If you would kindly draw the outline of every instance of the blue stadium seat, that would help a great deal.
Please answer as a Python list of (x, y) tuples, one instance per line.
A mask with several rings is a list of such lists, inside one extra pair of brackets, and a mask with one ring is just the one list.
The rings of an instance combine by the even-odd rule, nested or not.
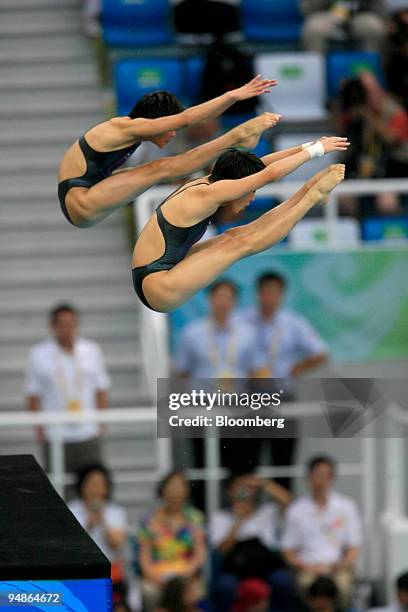
[(247, 39), (249, 40), (275, 42), (279, 43), (286, 42), (296, 42), (299, 40), (302, 21), (302, 16), (299, 9), (299, 0), (242, 0), (241, 8), (242, 22), (242, 28)]
[(169, 44), (173, 43), (174, 35), (171, 27), (170, 4), (169, 0), (103, 0), (102, 19), (104, 38), (107, 45), (115, 47), (126, 46), (149, 46)]
[(386, 241), (398, 243), (407, 242), (408, 240), (408, 217), (404, 216), (402, 217), (378, 218), (367, 218), (362, 221), (362, 238), (366, 241)]
[(117, 62), (114, 69), (114, 81), (117, 100), (117, 111), (119, 115), (127, 115), (138, 99), (147, 93), (157, 90), (168, 90), (183, 100), (184, 88), (183, 69), (181, 61), (174, 59), (129, 59)]
[(327, 61), (327, 80), (329, 97), (334, 97), (338, 93), (342, 80), (356, 76), (362, 72), (368, 70), (372, 72), (379, 78), (380, 82), (384, 82), (380, 56), (373, 52), (346, 51), (342, 52), (333, 52), (328, 54)]

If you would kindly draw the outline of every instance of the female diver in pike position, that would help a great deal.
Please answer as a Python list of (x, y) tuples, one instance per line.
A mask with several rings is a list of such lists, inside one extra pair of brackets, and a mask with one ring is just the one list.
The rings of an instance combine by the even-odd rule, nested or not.
[(331, 137), (268, 155), (260, 159), (251, 153), (232, 149), (225, 152), (218, 158), (209, 176), (191, 181), (178, 189), (159, 206), (143, 229), (136, 243), (132, 260), (134, 289), (144, 305), (156, 311), (167, 312), (177, 308), (198, 291), (207, 286), (236, 261), (267, 249), (284, 238), (298, 221), (304, 217), (311, 208), (320, 202), (327, 203), (329, 194), (344, 178), (345, 166), (341, 164), (332, 165), (311, 178), (289, 199), (248, 224), (230, 229), (218, 236), (205, 241), (199, 242), (205, 231), (219, 207), (230, 206), (235, 213), (245, 209), (254, 198), (257, 189), (287, 174), (312, 158), (329, 152), (346, 150), (349, 145), (346, 138)]

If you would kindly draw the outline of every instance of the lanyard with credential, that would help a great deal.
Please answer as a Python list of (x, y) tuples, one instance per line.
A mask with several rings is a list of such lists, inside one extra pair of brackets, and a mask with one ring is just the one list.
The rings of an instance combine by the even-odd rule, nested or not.
[(66, 409), (71, 412), (77, 412), (81, 410), (81, 403), (80, 398), (82, 394), (83, 381), (82, 377), (82, 373), (77, 355), (74, 348), (73, 357), (75, 368), (75, 389), (69, 389), (69, 387), (65, 369), (61, 357), (61, 350), (56, 346), (55, 353), (55, 359), (57, 379), (57, 384), (61, 394), (65, 401)]
[[(279, 328), (276, 323), (271, 325), (272, 333), (272, 339), (267, 345), (267, 353), (269, 357), (272, 373), (276, 363), (278, 353), (281, 343), (283, 336), (283, 329), (282, 324)], [(263, 333), (263, 338), (267, 339), (267, 333)], [(261, 332), (262, 334), (262, 326), (260, 326)]]
[(237, 349), (236, 334), (231, 330), (226, 332), (227, 336), (227, 343), (226, 352), (225, 367), (221, 370), (221, 352), (217, 340), (217, 332), (214, 323), (210, 320), (208, 329), (209, 347), (209, 360), (214, 369), (216, 378), (234, 378), (236, 374)]

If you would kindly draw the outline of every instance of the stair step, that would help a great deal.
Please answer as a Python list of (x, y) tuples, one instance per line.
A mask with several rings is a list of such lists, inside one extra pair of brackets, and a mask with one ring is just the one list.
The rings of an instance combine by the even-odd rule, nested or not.
[(56, 90), (89, 88), (89, 86), (97, 87), (98, 81), (98, 76), (94, 66), (91, 62), (85, 61), (83, 65), (79, 64), (64, 64), (63, 68), (57, 65), (49, 64), (33, 70), (32, 66), (12, 67), (5, 67), (0, 65), (0, 93), (7, 92), (26, 92), (27, 94), (36, 91), (44, 91)]
[(50, 264), (44, 268), (40, 268), (36, 265), (32, 265), (30, 271), (25, 270), (19, 274), (3, 274), (0, 280), (0, 288), (2, 292), (6, 289), (14, 289), (24, 285), (25, 290), (32, 289), (50, 289), (67, 291), (71, 287), (80, 286), (95, 287), (106, 284), (107, 286), (114, 287), (118, 290), (129, 282), (129, 266), (118, 267), (111, 271), (93, 267), (89, 261), (82, 269), (74, 269), (62, 272), (59, 266)]
[[(81, 302), (80, 315), (81, 324), (80, 331), (84, 336), (93, 337), (99, 337), (104, 329), (122, 335), (130, 333), (137, 333), (139, 329), (139, 310), (137, 305), (127, 303), (125, 309), (122, 303), (116, 304), (109, 301), (107, 295), (106, 310), (100, 304), (98, 308)], [(28, 308), (24, 310), (19, 309), (17, 304), (15, 310), (8, 310), (0, 311), (4, 328), (13, 333), (14, 330), (21, 330), (21, 333), (35, 336), (39, 333), (45, 335), (48, 331), (48, 311), (59, 300), (55, 299), (53, 302), (32, 310)]]
[[(63, 226), (66, 228), (66, 222), (62, 215), (58, 202), (54, 201), (47, 203), (42, 203), (24, 202), (17, 204), (2, 204), (0, 208), (0, 231), (5, 230), (21, 229), (25, 226), (31, 229), (57, 229)], [(123, 227), (123, 218), (120, 211), (116, 214), (113, 214), (98, 224), (98, 227), (113, 228)]]
[(124, 232), (118, 232), (106, 227), (96, 226), (84, 229), (75, 228), (62, 220), (60, 226), (52, 232), (40, 229), (35, 232), (23, 228), (18, 231), (8, 231), (1, 234), (1, 244), (0, 248), (3, 253), (7, 254), (8, 246), (11, 254), (21, 245), (26, 250), (33, 246), (33, 249), (40, 244), (55, 248), (57, 250), (61, 247), (71, 246), (71, 252), (80, 252), (81, 247), (86, 243), (89, 246), (108, 246), (124, 247)]
[(13, 282), (20, 283), (26, 280), (28, 276), (37, 282), (42, 280), (50, 274), (55, 275), (57, 271), (61, 279), (68, 282), (77, 275), (80, 277), (84, 275), (83, 270), (91, 266), (94, 272), (101, 274), (103, 271), (106, 275), (115, 274), (121, 271), (125, 270), (127, 275), (130, 262), (130, 256), (123, 252), (109, 256), (99, 256), (92, 259), (76, 252), (72, 257), (64, 261), (59, 261), (54, 264), (47, 257), (40, 257), (28, 264), (20, 259), (15, 260), (11, 259), (7, 261), (0, 261), (0, 283), (7, 282)]
[(105, 116), (95, 108), (93, 115), (77, 116), (66, 115), (45, 117), (31, 117), (24, 115), (8, 119), (8, 120), (0, 118), (0, 145), (5, 144), (11, 144), (19, 145), (32, 142), (41, 142), (45, 145), (53, 143), (54, 138), (57, 143), (62, 139), (71, 143), (85, 131), (104, 120)]
[(15, 61), (22, 61), (27, 56), (32, 58), (31, 61), (39, 56), (54, 61), (54, 55), (57, 62), (63, 54), (72, 54), (76, 55), (79, 53), (86, 55), (92, 52), (92, 48), (89, 42), (85, 37), (79, 36), (77, 32), (73, 32), (63, 34), (53, 35), (49, 32), (47, 36), (39, 37), (37, 36), (31, 37), (27, 34), (23, 35), (24, 41), (23, 45), (20, 37), (12, 38), (0, 38), (0, 61), (6, 61), (7, 56), (15, 57)]
[(0, 119), (17, 118), (21, 115), (34, 120), (38, 117), (46, 118), (49, 117), (74, 117), (81, 116), (85, 119), (87, 116), (91, 117), (104, 115), (103, 108), (103, 102), (100, 94), (95, 88), (91, 87), (75, 91), (68, 90), (64, 92), (57, 90), (53, 91), (33, 92), (28, 96), (18, 95), (10, 93), (3, 93), (0, 100)]
[(0, 301), (0, 317), (18, 316), (25, 317), (39, 316), (43, 317), (56, 303), (64, 302), (75, 303), (79, 310), (88, 316), (93, 317), (97, 314), (104, 316), (111, 312), (123, 311), (129, 313), (133, 313), (140, 308), (140, 304), (138, 300), (124, 292), (110, 292), (106, 291), (102, 300), (100, 295), (88, 295), (82, 294), (77, 300), (70, 296), (54, 295), (51, 297), (43, 295), (38, 296), (34, 294), (30, 300), (25, 299), (11, 303)]
[(0, 22), (0, 37), (17, 37), (24, 42), (24, 37), (29, 36), (39, 36), (58, 35), (70, 33), (79, 33), (81, 25), (80, 14), (77, 10), (63, 9), (53, 10), (29, 11), (2, 12)]
[[(32, 11), (30, 10), (40, 11), (44, 9), (53, 9), (56, 11), (64, 9), (79, 9), (81, 6), (81, 0), (1, 0), (0, 9), (0, 17), (3, 12), (20, 11)], [(56, 2), (58, 3), (56, 7)]]
[[(0, 306), (0, 314), (4, 311), (11, 311), (14, 307), (16, 311), (29, 311), (31, 307), (35, 311), (41, 308), (44, 313), (57, 302), (67, 302), (77, 304), (80, 309), (84, 308), (87, 304), (102, 308), (109, 301), (114, 304), (117, 310), (119, 304), (123, 304), (124, 307), (137, 309), (139, 302), (135, 294), (131, 285), (131, 276), (129, 272), (129, 284), (119, 288), (115, 287), (111, 289), (109, 285), (105, 284), (98, 286), (77, 285), (73, 287), (65, 288), (63, 287), (57, 291), (54, 287), (46, 288), (29, 288), (29, 290), (23, 287), (2, 290), (2, 298)], [(93, 273), (90, 269), (90, 275)]]
[[(94, 58), (91, 47), (88, 49), (79, 47), (71, 48), (56, 48), (50, 56), (50, 50), (43, 47), (37, 49), (16, 49), (15, 51), (5, 50), (1, 52), (0, 61), (0, 70), (4, 67), (14, 67), (27, 69), (29, 67), (36, 70), (44, 65), (52, 67), (52, 70), (64, 70), (66, 64), (76, 64), (79, 68), (82, 62), (94, 62)], [(52, 57), (52, 63), (50, 66), (50, 57)], [(64, 67), (60, 67), (62, 63)]]

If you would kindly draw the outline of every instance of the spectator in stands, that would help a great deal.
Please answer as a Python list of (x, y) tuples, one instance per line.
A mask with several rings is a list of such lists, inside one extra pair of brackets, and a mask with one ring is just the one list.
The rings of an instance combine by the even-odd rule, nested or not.
[[(79, 424), (62, 425), (62, 435), (65, 451), (65, 467), (67, 472), (75, 472), (85, 465), (101, 461), (101, 441), (100, 434), (104, 430), (91, 420), (97, 409), (107, 408), (108, 398), (107, 393), (110, 383), (101, 349), (96, 343), (78, 336), (79, 315), (77, 309), (69, 304), (60, 304), (51, 310), (49, 317), (51, 337), (33, 347), (30, 352), (26, 375), (25, 392), (29, 410), (63, 414), (83, 412), (89, 415), (89, 421)], [(38, 439), (44, 449), (45, 468), (50, 469), (50, 444), (56, 427), (37, 428)]]
[(385, 19), (386, 11), (384, 0), (301, 0), (301, 7), (305, 15), (305, 23), (303, 31), (303, 40), (305, 48), (310, 51), (325, 52), (330, 40), (347, 40), (351, 34), (355, 42), (364, 50), (381, 52), (386, 33), (386, 23)]
[(150, 612), (158, 603), (163, 585), (172, 577), (189, 577), (194, 576), (201, 571), (206, 558), (206, 551), (203, 516), (200, 511), (189, 504), (189, 484), (182, 472), (172, 472), (161, 482), (158, 489), (159, 504), (142, 521), (138, 536), (140, 547), (140, 565), (142, 576), (142, 587), (145, 612)]
[(266, 612), (269, 610), (270, 588), (266, 582), (262, 580), (252, 578), (242, 581), (238, 588), (236, 601), (230, 612)]
[[(408, 112), (387, 92), (383, 89), (371, 73), (365, 71), (357, 78), (346, 81), (343, 85), (339, 96), (338, 107), (339, 127), (347, 136), (352, 144), (346, 155), (347, 178), (405, 178), (408, 174)], [(387, 193), (379, 196), (376, 201), (377, 211), (381, 214), (398, 214), (403, 211), (397, 195)], [(352, 210), (355, 205), (355, 198), (349, 198), (346, 203), (343, 197), (343, 205)]]
[(203, 585), (202, 578), (198, 575), (187, 577), (183, 577), (179, 576), (171, 579), (164, 585), (159, 603), (156, 612), (199, 612), (200, 608), (200, 602), (203, 596)]
[(316, 579), (310, 586), (307, 592), (307, 612), (341, 612), (341, 608), (339, 606), (339, 596), (337, 587), (335, 583), (331, 578), (322, 576)]
[(355, 567), (361, 547), (361, 528), (359, 512), (353, 500), (336, 492), (333, 487), (335, 476), (335, 462), (329, 457), (319, 456), (313, 458), (308, 464), (308, 476), (310, 495), (302, 497), (291, 504), (288, 510), (285, 528), (282, 539), (282, 547), (285, 558), (296, 572), (298, 584), (304, 594), (317, 577), (322, 576), (329, 577), (335, 582), (344, 605), (348, 605), (353, 584)]
[[(238, 294), (238, 287), (230, 280), (222, 279), (215, 282), (209, 289), (209, 315), (187, 325), (182, 332), (175, 358), (175, 368), (179, 376), (206, 379), (218, 379), (217, 384), (229, 389), (232, 385), (231, 379), (240, 379), (267, 376), (268, 372), (265, 366), (265, 358), (257, 343), (256, 334), (249, 324), (236, 319), (234, 315)], [(223, 466), (238, 472), (249, 471), (253, 456), (251, 449), (259, 443), (254, 439), (236, 439), (232, 440), (224, 439), (221, 448), (221, 458)], [(194, 467), (203, 467), (203, 443), (201, 438), (193, 438)], [(194, 488), (196, 503), (203, 506), (203, 487), (198, 484)], [(241, 451), (245, 445), (245, 452)]]
[(126, 573), (126, 542), (128, 530), (127, 514), (124, 508), (112, 501), (113, 489), (111, 475), (107, 468), (100, 464), (90, 464), (79, 471), (77, 478), (77, 498), (68, 504), (71, 511), (79, 522), (111, 562), (112, 566), (112, 577), (114, 588), (121, 592), (125, 591), (127, 582)]
[(396, 588), (396, 599), (393, 603), (388, 606), (379, 608), (373, 608), (370, 612), (408, 612), (408, 572), (405, 572), (397, 578), (395, 586)]
[[(263, 273), (257, 280), (257, 305), (241, 313), (242, 318), (256, 330), (258, 345), (266, 356), (268, 369), (272, 378), (285, 379), (279, 381), (279, 389), (283, 388), (285, 402), (295, 400), (296, 390), (296, 379), (303, 374), (314, 370), (326, 362), (328, 358), (328, 350), (326, 345), (311, 325), (303, 316), (288, 309), (283, 306), (287, 285), (286, 279), (279, 273), (272, 271)], [(268, 445), (270, 449), (272, 464), (277, 466), (292, 465), (296, 446), (296, 431), (294, 422), (287, 420), (285, 430), (291, 434), (291, 438), (274, 438), (272, 443)], [(277, 481), (287, 488), (290, 488), (290, 479), (284, 478)]]
[[(294, 604), (293, 597), (294, 585), (279, 552), (278, 533), (281, 512), (285, 510), (291, 499), (289, 492), (273, 481), (246, 474), (233, 477), (228, 488), (229, 505), (226, 509), (217, 511), (210, 519), (210, 541), (216, 552), (214, 559), (215, 595), (216, 608), (218, 612), (229, 610), (233, 603), (240, 580), (255, 577), (267, 580), (271, 588), (273, 609), (284, 611), (293, 609)], [(261, 493), (265, 493), (272, 498), (273, 502), (261, 502)]]

